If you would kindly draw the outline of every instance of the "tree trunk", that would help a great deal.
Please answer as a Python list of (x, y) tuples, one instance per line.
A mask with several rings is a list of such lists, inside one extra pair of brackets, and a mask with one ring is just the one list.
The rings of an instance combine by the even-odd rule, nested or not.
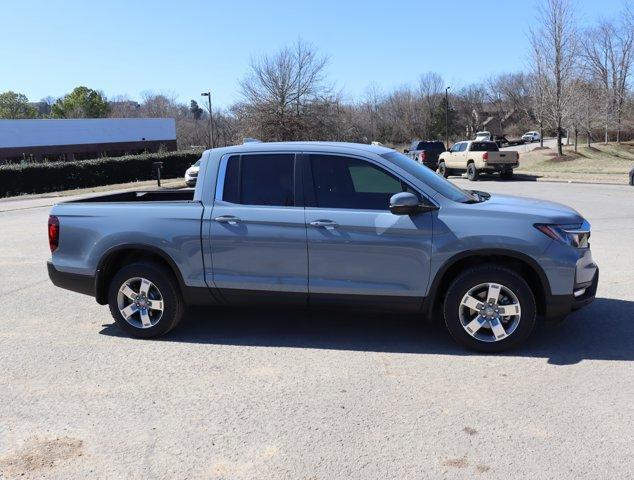
[(574, 129), (574, 152), (577, 153), (578, 149), (578, 130), (576, 126)]
[(540, 121), (540, 147), (543, 148), (544, 146), (544, 135), (543, 126), (543, 122)]
[(558, 154), (559, 156), (563, 156), (562, 134), (562, 130), (560, 126), (559, 125), (557, 128), (557, 148)]

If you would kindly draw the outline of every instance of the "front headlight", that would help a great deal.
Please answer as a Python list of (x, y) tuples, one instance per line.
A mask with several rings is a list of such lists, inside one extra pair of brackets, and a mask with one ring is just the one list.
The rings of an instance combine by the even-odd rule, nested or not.
[(567, 225), (545, 224), (536, 224), (534, 225), (537, 229), (551, 238), (562, 242), (576, 248), (585, 248), (589, 247), (589, 240), (591, 232), (591, 227), (589, 222), (585, 221), (581, 224)]

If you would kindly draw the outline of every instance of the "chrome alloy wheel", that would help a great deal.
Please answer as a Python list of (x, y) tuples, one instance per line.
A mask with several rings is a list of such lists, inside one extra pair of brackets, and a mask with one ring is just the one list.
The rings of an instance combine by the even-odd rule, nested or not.
[(459, 318), (462, 325), (469, 335), (480, 341), (487, 342), (496, 342), (504, 339), (511, 335), (517, 328), (521, 319), (521, 307), (517, 296), (508, 288), (503, 285), (494, 283), (483, 283), (472, 288), (463, 296), (459, 309)]
[(137, 328), (149, 328), (157, 324), (160, 320), (163, 314), (164, 307), (162, 294), (154, 284), (145, 278), (136, 277), (126, 280), (121, 286), (117, 295), (117, 302), (119, 310), (124, 319), (131, 325)]

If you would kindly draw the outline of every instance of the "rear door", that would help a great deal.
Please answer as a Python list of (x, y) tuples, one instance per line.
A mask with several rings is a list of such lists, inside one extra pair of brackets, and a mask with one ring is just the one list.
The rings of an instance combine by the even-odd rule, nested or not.
[(227, 156), (221, 160), (214, 204), (211, 216), (210, 236), (212, 260), (212, 276), (214, 285), (227, 300), (243, 302), (250, 299), (259, 300), (287, 300), (305, 304), (308, 290), (308, 261), (306, 245), (306, 232), (301, 187), (297, 189), (295, 153), (265, 153)]
[(309, 265), (309, 286), (310, 302), (337, 301), (352, 302), (358, 299), (361, 303), (395, 301), (402, 305), (404, 300), (413, 305), (418, 303), (425, 294), (429, 278), (432, 231), (432, 214), (423, 214), (414, 216), (394, 215), (388, 210), (390, 197), (395, 193), (412, 189), (394, 175), (378, 164), (360, 157), (324, 154), (310, 154), (305, 156), (305, 191)]

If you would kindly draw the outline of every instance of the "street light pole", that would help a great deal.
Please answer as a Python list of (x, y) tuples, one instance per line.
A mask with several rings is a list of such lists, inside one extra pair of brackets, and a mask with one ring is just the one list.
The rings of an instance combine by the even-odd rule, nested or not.
[(208, 98), (209, 118), (209, 141), (210, 147), (208, 148), (214, 148), (213, 127), (212, 111), (211, 104), (211, 93), (209, 92), (204, 92), (200, 95)]
[(445, 114), (445, 143), (446, 141), (445, 148), (449, 150), (449, 145), (448, 116), (449, 111), (448, 96), (448, 91), (450, 88), (450, 86), (447, 86), (445, 92), (446, 111)]

